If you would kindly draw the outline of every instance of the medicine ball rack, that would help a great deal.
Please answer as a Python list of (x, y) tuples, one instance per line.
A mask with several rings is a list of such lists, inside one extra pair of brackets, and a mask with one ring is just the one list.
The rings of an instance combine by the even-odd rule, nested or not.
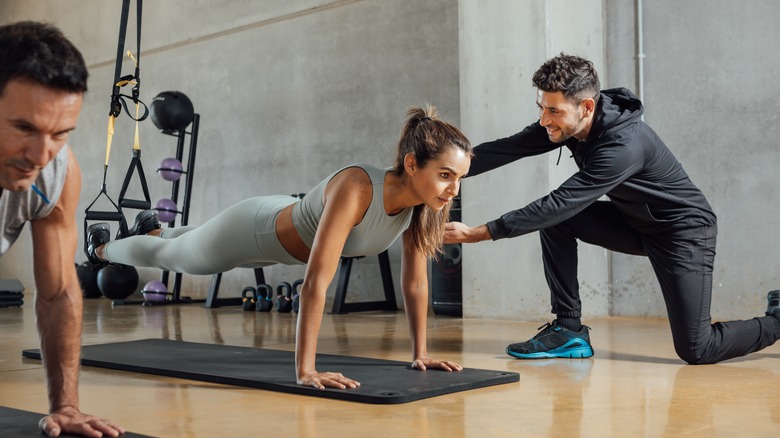
[[(136, 0), (136, 53), (135, 58), (129, 50), (126, 55), (134, 61), (134, 74), (121, 76), (131, 0), (122, 0), (114, 79), (112, 83), (112, 90), (109, 113), (105, 164), (103, 168), (103, 182), (99, 194), (85, 210), (84, 229), (84, 241), (86, 250), (88, 237), (87, 232), (90, 220), (115, 221), (119, 223), (119, 236), (127, 236), (128, 230), (124, 209), (128, 208), (144, 210), (152, 208), (145, 176), (141, 162), (141, 152), (139, 136), (139, 122), (145, 120), (149, 114), (149, 109), (140, 99), (140, 61), (143, 0)], [(106, 183), (115, 119), (120, 116), (123, 108), (129, 117), (136, 121), (135, 139), (132, 158), (124, 180), (117, 204), (109, 196), (106, 189)], [(176, 161), (182, 163), (186, 135), (190, 134), (190, 141), (186, 171), (181, 171), (185, 178), (184, 201), (181, 208), (177, 208), (168, 224), (172, 228), (175, 224), (176, 213), (182, 215), (182, 225), (188, 224), (200, 115), (192, 111), (192, 117), (189, 121), (189, 115), (181, 119), (182, 125), (158, 126), (164, 134), (177, 137)], [(181, 297), (181, 282), (182, 274), (176, 272), (170, 300), (161, 301), (132, 300), (116, 299), (112, 301), (112, 305), (145, 304), (172, 304), (202, 302), (206, 300), (194, 300), (187, 297)], [(131, 178), (137, 170), (145, 200), (124, 199)], [(113, 207), (112, 211), (96, 211), (92, 209), (98, 199), (104, 195)], [(173, 180), (170, 199), (176, 206), (179, 190), (179, 178)], [(121, 93), (121, 88), (133, 84), (131, 97)], [(126, 100), (130, 98), (135, 105), (135, 117), (130, 113)], [(169, 272), (163, 270), (162, 281), (167, 287)], [(187, 126), (191, 126), (191, 132), (186, 131)], [(222, 302), (233, 302), (229, 299)], [(139, 111), (143, 106), (143, 114)]]
[[(163, 134), (177, 137), (177, 143), (175, 159), (183, 163), (186, 138), (188, 134), (190, 138), (186, 163), (186, 171), (182, 172), (182, 178), (185, 178), (182, 204), (176, 213), (181, 214), (181, 226), (188, 226), (196, 157), (200, 115), (195, 112), (190, 124), (191, 128), (188, 133), (185, 128), (178, 130), (160, 130)], [(183, 274), (179, 273), (174, 273), (170, 299), (163, 301), (125, 300), (113, 300), (112, 305), (132, 305), (136, 304), (149, 305), (204, 303), (208, 300), (202, 299), (194, 299), (181, 296), (181, 285)], [(181, 179), (172, 181), (170, 200), (178, 204)], [(240, 305), (241, 298), (228, 298), (214, 301), (211, 305), (215, 307), (222, 305)], [(170, 271), (162, 271), (161, 280), (167, 287), (169, 283)], [(169, 228), (176, 227), (176, 216), (172, 220), (166, 223)]]
[[(188, 224), (192, 190), (199, 124), (200, 115), (194, 112), (192, 120), (190, 133), (186, 131), (186, 127), (178, 131), (162, 130), (163, 134), (177, 137), (177, 144), (175, 157), (179, 162), (183, 161), (186, 136), (190, 136), (186, 169), (181, 176), (185, 178), (183, 203), (178, 212), (182, 215), (181, 222), (183, 226)], [(186, 297), (181, 297), (181, 284), (182, 274), (175, 272), (171, 299), (161, 302), (155, 302), (155, 304), (174, 304), (199, 302)], [(172, 181), (171, 200), (177, 203), (180, 189), (180, 180)], [(113, 300), (112, 305), (151, 304), (142, 300)], [(124, 194), (129, 177), (137, 158), (134, 156), (123, 189)], [(167, 287), (169, 279), (169, 271), (163, 271), (161, 280)], [(147, 187), (143, 173), (139, 171), (139, 176), (143, 188)], [(175, 215), (173, 220), (167, 223), (168, 227), (175, 227)], [(129, 205), (124, 204), (120, 198), (120, 205), (124, 207)], [(151, 208), (150, 202), (147, 208)]]

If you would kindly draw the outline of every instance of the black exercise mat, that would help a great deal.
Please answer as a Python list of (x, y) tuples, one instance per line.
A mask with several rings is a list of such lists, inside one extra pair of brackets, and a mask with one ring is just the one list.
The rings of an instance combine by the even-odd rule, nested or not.
[[(44, 436), (40, 431), (38, 427), (38, 422), (45, 414), (26, 411), (0, 406), (0, 435), (4, 438), (40, 438)], [(141, 435), (128, 432), (120, 436), (123, 438), (152, 438), (146, 435)], [(61, 437), (73, 437), (76, 435), (62, 434)]]
[[(92, 366), (232, 385), (375, 404), (399, 404), (451, 393), (519, 381), (519, 373), (467, 368), (459, 372), (448, 372), (437, 370), (420, 371), (412, 369), (407, 362), (322, 354), (317, 354), (317, 369), (321, 371), (336, 371), (362, 383), (360, 388), (342, 390), (329, 388), (323, 390), (297, 385), (294, 378), (294, 353), (287, 351), (187, 342), (159, 339), (147, 339), (135, 341), (95, 345), (82, 347), (82, 364)], [(24, 350), (23, 357), (40, 359), (40, 350)]]

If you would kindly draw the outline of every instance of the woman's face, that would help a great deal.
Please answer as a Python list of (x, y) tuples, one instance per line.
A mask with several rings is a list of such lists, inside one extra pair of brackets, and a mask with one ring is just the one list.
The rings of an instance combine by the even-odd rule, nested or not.
[(410, 173), (413, 187), (416, 193), (424, 204), (435, 211), (439, 211), (453, 199), (459, 192), (460, 181), (467, 173), (471, 163), (471, 159), (468, 153), (457, 147), (452, 146), (440, 154), (437, 158), (429, 160), (424, 167), (419, 167), (412, 155), (407, 158), (407, 169)]

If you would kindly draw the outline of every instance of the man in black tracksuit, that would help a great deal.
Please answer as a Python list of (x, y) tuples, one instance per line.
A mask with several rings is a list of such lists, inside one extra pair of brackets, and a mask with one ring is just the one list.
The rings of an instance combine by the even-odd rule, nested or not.
[[(554, 191), (524, 207), (510, 212), (487, 224), (472, 228), (460, 223), (448, 223), (445, 239), (450, 243), (515, 237), (535, 231), (540, 231), (545, 275), (551, 291), (552, 311), (558, 317), (529, 341), (507, 346), (507, 353), (517, 358), (588, 357), (593, 355), (586, 326), (582, 325), (577, 273), (577, 239), (615, 251), (648, 257), (660, 283), (667, 309), (676, 352), (685, 361), (692, 364), (714, 363), (760, 350), (774, 343), (780, 336), (780, 291), (769, 292), (767, 315), (744, 321), (711, 323), (710, 311), (712, 278), (717, 230), (716, 217), (701, 191), (693, 184), (680, 164), (655, 132), (640, 119), (643, 109), (641, 102), (625, 88), (600, 91), (598, 76), (590, 61), (562, 54), (545, 63), (534, 75), (533, 82), (537, 88), (540, 119), (515, 135), (478, 146), (468, 175), (473, 176), (525, 157), (542, 154), (564, 146), (570, 150), (579, 170)], [(605, 194), (610, 201), (598, 201)]]

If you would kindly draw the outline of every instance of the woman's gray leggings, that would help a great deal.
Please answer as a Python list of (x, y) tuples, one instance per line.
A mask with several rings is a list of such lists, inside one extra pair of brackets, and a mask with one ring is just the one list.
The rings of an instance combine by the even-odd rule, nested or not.
[(275, 234), (275, 221), (278, 214), (283, 208), (299, 200), (290, 196), (264, 196), (245, 200), (229, 207), (199, 227), (189, 226), (167, 229), (159, 237), (149, 236), (135, 236), (110, 242), (105, 247), (106, 259), (111, 262), (139, 267), (154, 267), (169, 271), (195, 275), (208, 275), (223, 272), (238, 267), (261, 267), (276, 264), (299, 265), (304, 263), (292, 257), (282, 246)]

